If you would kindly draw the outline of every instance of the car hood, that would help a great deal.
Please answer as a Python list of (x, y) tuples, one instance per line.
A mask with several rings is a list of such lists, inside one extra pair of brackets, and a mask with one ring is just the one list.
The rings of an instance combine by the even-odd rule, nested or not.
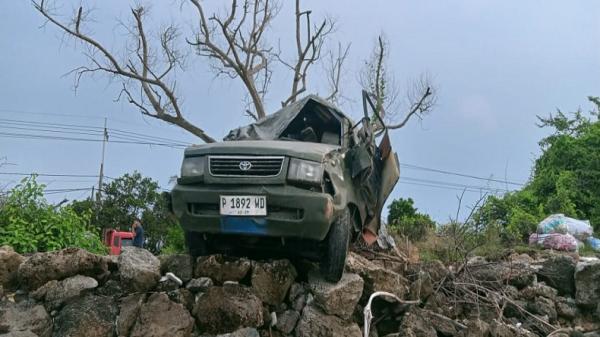
[(186, 148), (185, 153), (186, 157), (205, 155), (279, 155), (297, 158), (314, 161), (323, 162), (327, 154), (333, 151), (342, 148), (338, 145), (331, 145), (327, 144), (293, 141), (262, 140), (256, 141), (248, 140), (250, 141), (230, 141), (196, 145)]

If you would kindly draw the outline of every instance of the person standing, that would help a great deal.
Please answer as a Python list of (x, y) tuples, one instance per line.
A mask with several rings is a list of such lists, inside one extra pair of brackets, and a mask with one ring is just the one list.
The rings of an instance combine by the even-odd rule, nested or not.
[(143, 248), (144, 240), (144, 230), (142, 225), (140, 219), (136, 218), (133, 223), (132, 226), (132, 231), (134, 235), (133, 242), (133, 246), (141, 248)]

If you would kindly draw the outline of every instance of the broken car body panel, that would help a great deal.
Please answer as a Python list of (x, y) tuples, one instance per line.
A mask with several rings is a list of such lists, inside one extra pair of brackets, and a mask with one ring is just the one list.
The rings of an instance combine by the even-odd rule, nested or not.
[[(308, 96), (255, 123), (233, 130), (225, 137), (224, 142), (193, 146), (186, 149), (182, 174), (172, 192), (173, 211), (185, 231), (212, 234), (224, 234), (306, 239), (318, 241), (324, 240), (333, 221), (346, 209), (350, 210), (354, 220), (355, 231), (359, 233), (365, 230), (376, 233), (383, 204), (397, 180), (399, 175), (397, 158), (389, 146), (389, 138), (385, 149), (375, 146), (373, 137), (365, 138), (349, 118), (332, 105), (316, 96)], [(223, 196), (266, 196), (266, 216), (237, 216), (223, 215), (220, 206)], [(301, 171), (305, 173), (306, 179), (295, 177)], [(188, 175), (186, 165), (193, 167)], [(369, 127), (370, 123), (363, 123), (363, 127)]]

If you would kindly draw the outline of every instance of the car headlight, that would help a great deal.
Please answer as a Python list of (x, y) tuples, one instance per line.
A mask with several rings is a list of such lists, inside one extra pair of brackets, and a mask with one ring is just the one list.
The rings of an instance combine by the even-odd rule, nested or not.
[(181, 177), (196, 177), (204, 175), (205, 161), (205, 156), (195, 157), (184, 158), (181, 169)]
[(316, 162), (297, 159), (292, 158), (290, 161), (287, 180), (300, 182), (304, 183), (317, 184), (321, 184), (322, 179), (323, 175), (323, 164)]

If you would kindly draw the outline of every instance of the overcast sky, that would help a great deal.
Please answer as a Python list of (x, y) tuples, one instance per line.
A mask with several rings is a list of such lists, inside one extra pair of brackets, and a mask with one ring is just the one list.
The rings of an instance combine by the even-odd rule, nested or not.
[[(504, 189), (517, 186), (412, 168), (411, 165), (475, 176), (526, 183), (539, 150), (537, 143), (547, 132), (536, 127), (536, 115), (546, 115), (558, 108), (568, 111), (578, 108), (591, 109), (585, 97), (600, 94), (600, 1), (466, 1), (303, 1), (303, 7), (313, 9), (313, 19), (325, 15), (335, 18), (338, 24), (334, 39), (352, 45), (344, 76), (344, 95), (349, 98), (341, 107), (354, 118), (361, 115), (356, 72), (369, 54), (377, 35), (383, 32), (390, 42), (389, 68), (402, 86), (425, 71), (433, 77), (439, 91), (438, 103), (433, 112), (422, 121), (411, 121), (407, 127), (393, 132), (392, 141), (402, 164), (401, 183), (396, 186), (393, 197), (412, 197), (418, 207), (443, 223), (456, 213), (457, 198), (463, 185)], [(76, 66), (85, 64), (81, 46), (67, 40), (52, 26), (41, 27), (44, 21), (28, 1), (0, 0), (0, 152), (12, 165), (0, 168), (0, 172), (28, 172), (97, 175), (101, 156), (101, 142), (15, 138), (14, 134), (43, 134), (22, 121), (101, 127), (106, 116), (109, 128), (190, 142), (200, 142), (182, 130), (142, 116), (128, 103), (115, 102), (120, 86), (104, 77), (84, 78), (77, 92), (73, 91), (73, 76), (63, 76)], [(215, 138), (222, 138), (228, 130), (248, 122), (242, 115), (244, 90), (238, 82), (225, 79), (215, 79), (206, 61), (191, 54), (185, 72), (177, 75), (186, 115)], [(168, 188), (169, 177), (179, 172), (183, 150), (159, 146), (107, 143), (105, 173), (112, 178), (136, 170), (159, 181), (162, 187)], [(67, 14), (81, 2), (86, 7), (94, 7), (95, 20), (88, 29), (101, 41), (118, 52), (125, 37), (116, 20), (130, 20), (128, 8), (134, 1), (59, 1), (62, 13)], [(150, 29), (169, 22), (179, 22), (184, 34), (189, 34), (193, 16), (188, 5), (180, 7), (178, 2), (162, 1), (153, 3), (148, 25)], [(293, 35), (293, 7), (287, 2), (266, 38), (285, 47)], [(274, 111), (290, 86), (289, 76), (279, 68), (266, 103), (269, 111)], [(94, 177), (58, 178), (41, 177), (49, 189), (88, 188), (95, 184)], [(316, 66), (310, 76), (310, 92), (325, 94), (323, 67)], [(86, 197), (91, 191), (82, 190), (48, 195), (51, 201)], [(0, 186), (17, 182), (18, 176), (0, 175)], [(482, 192), (467, 192), (464, 204), (471, 204)], [(101, 136), (57, 134), (62, 137), (101, 139)], [(205, 0), (209, 7), (223, 2), (215, 0)]]

